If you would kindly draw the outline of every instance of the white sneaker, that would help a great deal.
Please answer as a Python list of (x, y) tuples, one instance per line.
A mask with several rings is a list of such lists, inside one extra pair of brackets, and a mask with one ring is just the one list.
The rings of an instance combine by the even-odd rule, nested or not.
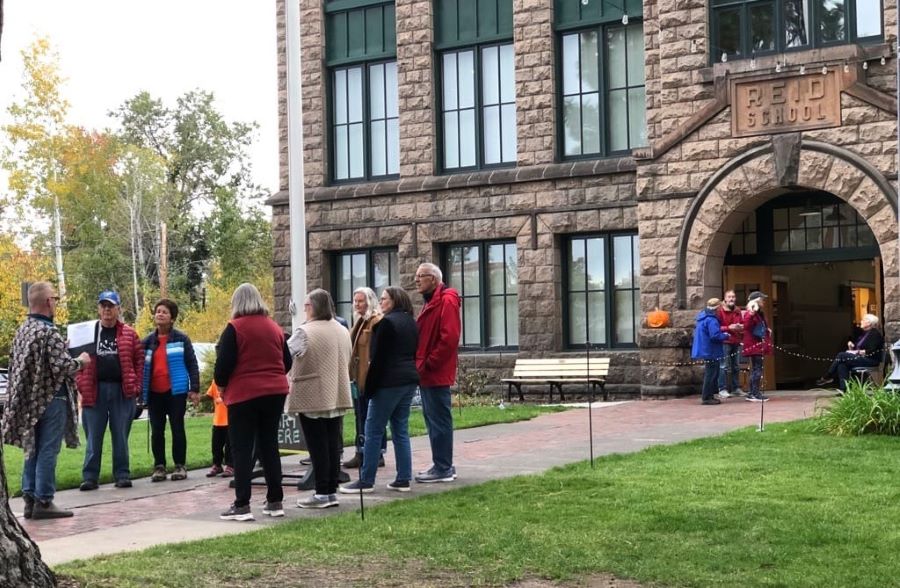
[(747, 396), (746, 395), (746, 393), (739, 387), (737, 388), (736, 388), (732, 394), (732, 396), (741, 397)]
[(724, 399), (730, 398), (731, 394), (725, 389), (721, 389), (718, 393), (719, 398)]

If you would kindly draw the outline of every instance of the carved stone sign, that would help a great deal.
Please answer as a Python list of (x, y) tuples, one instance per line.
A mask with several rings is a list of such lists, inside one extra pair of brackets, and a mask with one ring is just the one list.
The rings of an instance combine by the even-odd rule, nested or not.
[(735, 80), (732, 84), (732, 136), (740, 137), (841, 126), (840, 83), (839, 73), (831, 69), (826, 76), (818, 73), (799, 76), (745, 80)]

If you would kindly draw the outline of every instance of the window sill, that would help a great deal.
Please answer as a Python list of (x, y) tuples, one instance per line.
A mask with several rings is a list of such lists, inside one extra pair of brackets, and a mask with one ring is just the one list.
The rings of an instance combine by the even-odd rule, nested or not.
[[(311, 188), (305, 188), (305, 198), (307, 202), (343, 200), (364, 197), (429, 192), (458, 188), (499, 185), (548, 180), (632, 172), (637, 169), (633, 156), (611, 158), (573, 161), (524, 167), (501, 168), (464, 173), (436, 176), (429, 176)], [(288, 190), (282, 190), (267, 200), (266, 204), (270, 206), (284, 205), (288, 203)]]
[(820, 68), (824, 65), (834, 66), (846, 61), (874, 60), (881, 57), (892, 58), (891, 47), (889, 43), (879, 43), (871, 45), (846, 44), (802, 51), (794, 51), (755, 57), (755, 66), (751, 68), (751, 58), (736, 59), (723, 63), (716, 63), (711, 67), (699, 70), (701, 81), (711, 83), (715, 78), (765, 74), (779, 63), (788, 70), (805, 64), (808, 69)]

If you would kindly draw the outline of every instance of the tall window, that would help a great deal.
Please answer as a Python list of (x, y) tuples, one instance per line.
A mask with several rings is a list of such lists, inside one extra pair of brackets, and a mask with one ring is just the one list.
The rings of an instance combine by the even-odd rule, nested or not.
[(641, 22), (628, 25), (610, 24), (561, 35), (562, 99), (562, 128), (564, 156), (569, 157), (598, 156), (625, 152), (647, 144), (645, 109), (643, 30)]
[(445, 279), (450, 286), (458, 290), (462, 299), (461, 310), (462, 331), (460, 342), (460, 347), (477, 349), (518, 346), (518, 301), (517, 290), (518, 278), (516, 245), (510, 242), (494, 242), (453, 245), (447, 248), (445, 260)]
[(443, 158), (443, 168), (447, 170), (509, 164), (514, 164), (516, 159), (516, 120), (513, 45), (510, 43), (477, 48), (469, 48), (445, 52), (441, 55)]
[(639, 255), (639, 237), (635, 234), (606, 234), (596, 236), (574, 237), (569, 240), (566, 252), (566, 286), (568, 301), (567, 334), (568, 344), (573, 347), (583, 347), (589, 343), (592, 347), (631, 347), (636, 345), (640, 320)]
[(399, 122), (397, 88), (397, 70), (396, 61), (334, 69), (332, 73), (333, 163), (334, 177), (336, 181), (394, 176), (399, 173)]
[(326, 48), (325, 60), (328, 73), (329, 115), (327, 132), (329, 136), (331, 179), (336, 182), (356, 181), (397, 177), (399, 170), (399, 127), (396, 52), (395, 8), (392, 1), (378, 0), (358, 0), (342, 2), (328, 0), (325, 4)]
[(728, 58), (740, 58), (847, 43), (880, 40), (882, 36), (882, 19), (883, 9), (881, 0), (712, 0), (712, 59), (718, 61), (724, 53)]
[(352, 323), (352, 297), (355, 289), (366, 286), (372, 288), (379, 296), (385, 287), (392, 285), (400, 285), (397, 249), (371, 249), (357, 251), (336, 253), (334, 257), (333, 286), (332, 290), (338, 314)]

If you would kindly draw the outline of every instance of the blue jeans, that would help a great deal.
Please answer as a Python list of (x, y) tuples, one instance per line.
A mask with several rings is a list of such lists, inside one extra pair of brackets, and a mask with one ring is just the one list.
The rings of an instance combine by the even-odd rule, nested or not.
[(421, 387), (421, 394), (424, 418), (429, 437), (432, 453), (433, 464), (438, 473), (449, 473), (453, 466), (453, 428), (450, 386), (443, 387)]
[(135, 411), (135, 398), (124, 399), (121, 383), (105, 382), (98, 382), (97, 398), (94, 406), (82, 408), (82, 419), (86, 440), (86, 448), (82, 476), (83, 481), (99, 482), (103, 443), (108, 423), (110, 429), (113, 455), (113, 476), (116, 481), (130, 479), (129, 449), (128, 440)]
[(750, 389), (749, 393), (752, 395), (756, 395), (760, 394), (760, 383), (763, 372), (763, 365), (764, 357), (755, 355), (750, 357), (750, 362), (751, 366), (750, 373), (750, 381), (749, 385)]
[(730, 393), (739, 388), (739, 376), (740, 354), (741, 344), (734, 344), (724, 343), (723, 347), (725, 355), (719, 362), (718, 388), (727, 390)]
[(701, 397), (703, 401), (711, 400), (716, 392), (717, 381), (719, 377), (719, 362), (714, 359), (706, 361), (705, 366), (702, 393)]
[(65, 428), (68, 409), (68, 399), (64, 397), (54, 397), (47, 406), (44, 412), (35, 425), (35, 451), (32, 457), (25, 459), (22, 477), (22, 492), (43, 501), (51, 501), (54, 497), (56, 489), (55, 482), (55, 473), (58, 455), (60, 451)]
[[(365, 432), (365, 426), (367, 419), (369, 403), (359, 398), (352, 399), (354, 409), (356, 432), (356, 441), (355, 439), (356, 452), (362, 454), (364, 450), (363, 445), (364, 440), (367, 436)], [(387, 444), (386, 435), (383, 430), (381, 448), (381, 454), (385, 453)]]
[(404, 386), (377, 389), (377, 394), (369, 400), (365, 431), (365, 442), (363, 448), (363, 464), (361, 474), (361, 482), (374, 485), (380, 454), (380, 448), (384, 439), (386, 423), (390, 422), (397, 472), (396, 481), (410, 481), (412, 477), (412, 467), (411, 448), (408, 427), (411, 403), (416, 388), (415, 384)]

